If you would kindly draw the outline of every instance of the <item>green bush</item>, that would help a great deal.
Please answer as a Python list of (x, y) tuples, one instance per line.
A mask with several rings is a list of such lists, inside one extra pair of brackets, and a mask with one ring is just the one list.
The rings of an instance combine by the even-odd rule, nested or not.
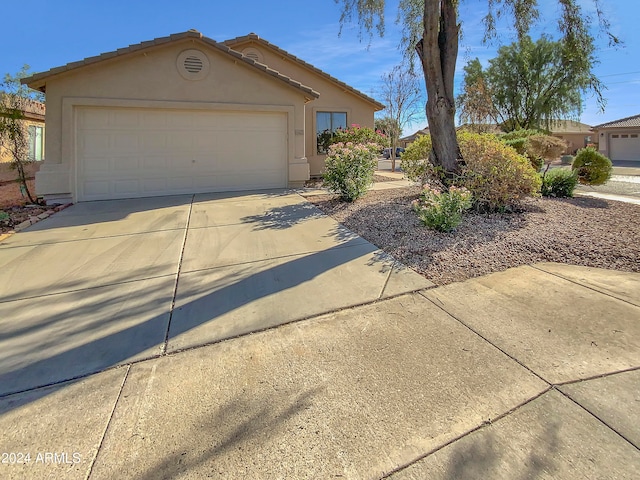
[(333, 144), (329, 148), (328, 155), (325, 162), (324, 184), (333, 192), (338, 194), (343, 200), (351, 202), (364, 195), (373, 181), (374, 170), (377, 164), (375, 155), (378, 148), (376, 144), (355, 144), (350, 142)]
[(477, 209), (483, 211), (503, 211), (514, 207), (523, 197), (539, 195), (541, 182), (540, 178), (528, 160), (513, 149), (492, 135), (462, 132), (458, 134), (459, 145), (466, 165), (463, 169), (462, 176), (454, 182), (466, 188), (471, 191)]
[(412, 202), (412, 207), (422, 222), (429, 227), (442, 232), (449, 232), (459, 225), (462, 219), (462, 214), (472, 206), (472, 194), (467, 189), (451, 186), (447, 192), (441, 192), (440, 190), (427, 187), (421, 193), (420, 198)]
[(562, 168), (549, 170), (542, 178), (542, 184), (541, 191), (543, 196), (560, 198), (573, 197), (573, 192), (578, 182), (577, 176), (574, 171)]
[(610, 179), (612, 171), (612, 162), (605, 156), (592, 147), (586, 147), (578, 151), (574, 159), (572, 166), (572, 170), (576, 171), (579, 183), (595, 186), (604, 184)]
[(438, 169), (431, 163), (429, 159), (432, 149), (431, 137), (428, 134), (419, 136), (415, 141), (406, 148), (401, 157), (402, 163), (402, 169), (406, 178), (412, 181), (418, 182), (423, 186), (431, 180), (439, 178)]

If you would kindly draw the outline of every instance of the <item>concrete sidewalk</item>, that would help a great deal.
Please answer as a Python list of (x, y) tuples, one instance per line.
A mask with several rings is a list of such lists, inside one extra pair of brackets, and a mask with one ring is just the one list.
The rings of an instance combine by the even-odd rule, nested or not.
[(393, 479), (636, 478), (640, 463), (640, 275), (556, 264), (537, 264), (443, 287), (378, 299), (256, 333), (211, 344), (193, 343), (150, 359), (140, 359), (77, 379), (0, 398), (1, 452), (30, 453), (30, 462), (0, 464), (1, 478), (304, 478)]

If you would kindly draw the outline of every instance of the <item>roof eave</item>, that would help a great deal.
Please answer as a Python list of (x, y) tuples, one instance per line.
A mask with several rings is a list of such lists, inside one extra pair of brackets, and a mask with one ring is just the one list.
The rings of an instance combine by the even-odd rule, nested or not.
[(113, 51), (90, 57), (58, 67), (21, 79), (21, 83), (45, 93), (47, 80), (55, 76), (106, 61), (132, 55), (141, 51), (161, 47), (170, 42), (192, 39), (198, 40), (231, 56), (277, 79), (302, 92), (306, 102), (319, 98), (320, 94), (311, 88), (297, 81), (245, 56), (223, 44), (205, 36), (194, 30), (189, 31), (149, 40)]
[(249, 42), (255, 42), (267, 47), (295, 62), (328, 79), (342, 88), (346, 92), (353, 94), (369, 103), (373, 105), (376, 111), (380, 111), (386, 108), (383, 104), (343, 82), (314, 66), (272, 43), (260, 37), (254, 33), (226, 40), (220, 43), (229, 46)]

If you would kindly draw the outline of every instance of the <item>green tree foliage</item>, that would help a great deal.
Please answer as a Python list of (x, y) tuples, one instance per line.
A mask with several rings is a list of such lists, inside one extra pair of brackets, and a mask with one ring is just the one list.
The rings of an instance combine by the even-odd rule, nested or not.
[[(400, 0), (397, 22), (403, 34), (402, 45), (410, 58), (416, 53), (424, 74), (427, 96), (426, 114), (433, 142), (433, 152), (432, 161), (437, 165), (441, 165), (450, 175), (461, 172), (464, 162), (456, 137), (455, 124), (454, 74), (457, 59), (460, 28), (458, 17), (459, 0)], [(564, 46), (563, 68), (570, 64), (579, 71), (588, 71), (593, 62), (594, 40), (590, 32), (590, 16), (583, 12), (583, 0), (559, 0), (558, 5), (558, 27)], [(485, 22), (488, 39), (495, 34), (498, 17), (512, 19), (518, 38), (523, 39), (539, 16), (538, 0), (487, 0)], [(342, 7), (341, 26), (355, 19), (359, 25), (361, 34), (372, 36), (374, 32), (382, 36), (385, 29), (384, 20), (385, 0), (335, 0)], [(617, 43), (618, 39), (609, 34), (609, 25), (601, 9), (601, 0), (592, 0), (596, 10), (595, 18), (599, 21), (600, 29), (608, 34), (612, 43)]]
[(555, 42), (545, 36), (534, 42), (526, 35), (517, 42), (499, 49), (497, 57), (491, 60), (488, 68), (483, 71), (478, 59), (472, 60), (465, 68), (464, 93), (459, 97), (461, 118), (490, 118), (508, 131), (520, 129), (548, 129), (553, 121), (560, 118), (578, 117), (581, 112), (583, 94), (593, 92), (603, 107), (602, 85), (591, 72), (594, 62), (592, 46), (584, 60), (574, 62), (567, 43), (562, 41)]

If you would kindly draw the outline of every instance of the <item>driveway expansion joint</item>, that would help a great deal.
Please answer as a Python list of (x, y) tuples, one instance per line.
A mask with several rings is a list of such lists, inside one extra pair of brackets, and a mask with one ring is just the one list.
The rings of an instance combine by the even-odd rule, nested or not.
[(127, 365), (126, 370), (117, 395), (112, 408), (109, 414), (106, 422), (105, 427), (100, 437), (100, 440), (97, 447), (94, 455), (87, 470), (87, 474), (85, 479), (90, 479), (95, 463), (104, 443), (105, 438), (114, 415), (116, 409), (123, 391), (131, 369), (131, 365)]
[(423, 297), (461, 324), (490, 345), (495, 348), (525, 369), (537, 378), (545, 383), (550, 387), (554, 387), (554, 384), (546, 379), (509, 353), (484, 336), (455, 315), (447, 311), (443, 306), (441, 302), (437, 303), (420, 292), (417, 292)]
[(553, 275), (558, 278), (569, 282), (592, 291), (623, 302), (628, 304), (634, 307), (638, 308), (639, 306), (622, 298), (613, 295), (603, 289), (597, 289), (593, 287), (588, 285), (559, 274), (545, 270), (539, 267), (534, 264), (527, 265), (545, 274)]
[(386, 479), (406, 469), (432, 455), (448, 446), (453, 444), (472, 434), (488, 427), (511, 415), (554, 389), (553, 386), (549, 386), (534, 396), (524, 401), (505, 412), (493, 418), (489, 418), (478, 425), (430, 450), (426, 453), (417, 457), (403, 465), (397, 467), (391, 471), (380, 477), (380, 480)]
[(189, 230), (189, 226), (195, 197), (195, 193), (191, 199), (186, 223), (184, 229), (184, 233), (178, 264), (170, 309), (168, 322), (163, 344), (161, 348), (161, 355), (166, 354), (172, 319), (175, 306), (178, 288), (184, 255), (185, 248)]

